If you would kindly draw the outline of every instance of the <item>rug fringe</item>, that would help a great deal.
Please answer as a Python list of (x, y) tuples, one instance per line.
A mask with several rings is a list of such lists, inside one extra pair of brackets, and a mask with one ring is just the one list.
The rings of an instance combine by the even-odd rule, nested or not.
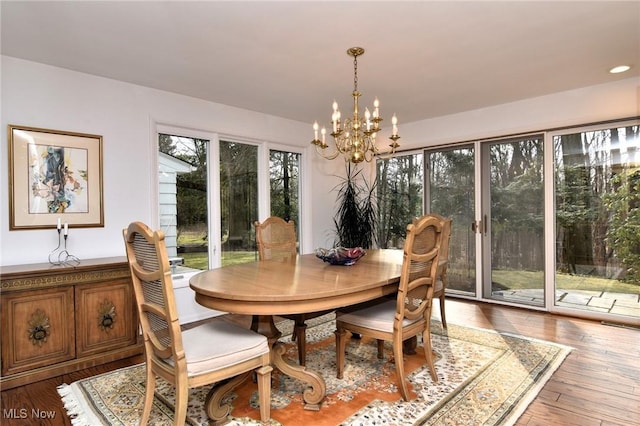
[(58, 394), (60, 395), (65, 409), (72, 425), (75, 426), (92, 426), (85, 414), (83, 408), (72, 389), (71, 385), (63, 384), (57, 387)]

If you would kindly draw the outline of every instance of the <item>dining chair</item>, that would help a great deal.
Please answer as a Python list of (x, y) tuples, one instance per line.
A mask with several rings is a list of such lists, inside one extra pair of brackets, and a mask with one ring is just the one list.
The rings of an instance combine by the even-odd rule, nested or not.
[[(297, 254), (297, 241), (294, 221), (288, 221), (276, 216), (270, 216), (262, 222), (256, 221), (255, 225), (256, 239), (260, 261), (271, 260), (288, 260), (295, 261)], [(291, 339), (297, 342), (299, 365), (304, 366), (306, 362), (306, 321), (313, 318), (323, 315), (331, 311), (316, 312), (297, 314), (286, 314), (278, 315), (294, 321), (294, 331)]]
[(336, 350), (337, 378), (343, 378), (346, 346), (346, 330), (376, 339), (378, 343), (378, 357), (382, 359), (384, 341), (391, 341), (393, 350), (400, 393), (405, 402), (409, 400), (409, 395), (405, 377), (403, 354), (403, 341), (421, 334), (425, 357), (433, 382), (439, 382), (435, 369), (430, 334), (430, 323), (433, 294), (438, 270), (438, 263), (443, 233), (443, 222), (432, 216), (424, 216), (408, 226), (404, 249), (404, 254), (398, 291), (395, 299), (358, 310), (342, 312), (338, 310), (336, 320)]
[[(264, 423), (270, 419), (271, 374), (270, 347), (265, 336), (235, 324), (222, 320), (207, 322), (182, 331), (180, 325), (164, 234), (161, 230), (154, 231), (141, 222), (132, 222), (123, 232), (143, 338), (146, 366), (146, 389), (141, 424), (146, 425), (149, 419), (153, 402), (157, 376), (161, 377), (175, 386), (174, 425), (184, 425), (187, 412), (189, 389), (219, 382), (245, 374), (256, 372), (261, 419)], [(208, 417), (217, 423), (225, 422), (232, 406), (212, 405), (222, 401), (210, 401), (211, 391), (205, 404)]]

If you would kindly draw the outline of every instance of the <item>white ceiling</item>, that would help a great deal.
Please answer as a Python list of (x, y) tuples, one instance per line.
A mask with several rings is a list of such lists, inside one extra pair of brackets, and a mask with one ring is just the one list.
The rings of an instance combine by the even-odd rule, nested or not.
[[(344, 116), (351, 108), (353, 83), (353, 61), (345, 52), (349, 47), (362, 46), (367, 52), (358, 59), (359, 88), (363, 105), (371, 105), (374, 95), (380, 98), (382, 115), (388, 119), (395, 111), (401, 123), (461, 112), (640, 75), (640, 2), (524, 1), (420, 2), (288, 1), (105, 2), (95, 1), (53, 2), (1, 1), (1, 50), (3, 54), (306, 122), (318, 121), (329, 123), (333, 98), (339, 101)], [(631, 72), (612, 76), (607, 70), (618, 64), (632, 64)]]

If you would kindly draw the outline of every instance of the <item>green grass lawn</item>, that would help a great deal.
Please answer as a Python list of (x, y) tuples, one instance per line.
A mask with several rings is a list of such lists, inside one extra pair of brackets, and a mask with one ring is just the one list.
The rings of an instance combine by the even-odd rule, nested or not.
[[(234, 251), (230, 252), (223, 252), (222, 257), (222, 266), (226, 266), (234, 264), (251, 262), (258, 260), (258, 256), (257, 251)], [(208, 262), (207, 253), (203, 252), (197, 253), (182, 253), (178, 255), (184, 259), (184, 266), (196, 269), (204, 270), (209, 269)]]
[[(575, 290), (602, 291), (631, 294), (640, 294), (640, 283), (631, 283), (615, 280), (597, 277), (581, 275), (573, 275), (558, 273), (556, 275), (556, 288), (564, 290)], [(492, 272), (492, 280), (510, 289), (530, 289), (543, 288), (544, 284), (543, 279), (543, 273), (539, 272), (516, 270), (498, 270)]]
[[(188, 229), (181, 229), (178, 238), (178, 246), (205, 246), (208, 244), (206, 227), (202, 226), (194, 226)], [(258, 257), (257, 251), (223, 251), (222, 256), (222, 266), (257, 261)], [(207, 252), (197, 252), (195, 253), (181, 253), (178, 255), (184, 259), (184, 266), (196, 269), (204, 270), (209, 269), (208, 264)]]
[[(564, 290), (605, 291), (610, 292), (632, 294), (640, 294), (640, 283), (632, 283), (585, 275), (573, 275), (556, 273), (556, 288)], [(535, 271), (513, 270), (497, 270), (492, 273), (492, 281), (510, 289), (531, 289), (544, 288), (543, 272)], [(222, 256), (222, 265), (225, 266), (234, 264), (258, 261), (257, 251), (223, 251)], [(206, 229), (195, 228), (187, 231), (181, 231), (178, 240), (178, 245), (207, 245), (207, 239)], [(185, 259), (185, 266), (203, 270), (208, 269), (207, 252), (183, 253), (179, 255)], [(450, 269), (449, 276), (453, 279), (455, 271)]]

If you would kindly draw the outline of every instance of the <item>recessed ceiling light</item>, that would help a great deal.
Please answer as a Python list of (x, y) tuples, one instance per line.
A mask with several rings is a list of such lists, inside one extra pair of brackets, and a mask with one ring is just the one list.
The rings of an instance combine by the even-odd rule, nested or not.
[(627, 71), (631, 68), (630, 66), (626, 65), (620, 65), (610, 69), (609, 72), (613, 74), (620, 73)]

